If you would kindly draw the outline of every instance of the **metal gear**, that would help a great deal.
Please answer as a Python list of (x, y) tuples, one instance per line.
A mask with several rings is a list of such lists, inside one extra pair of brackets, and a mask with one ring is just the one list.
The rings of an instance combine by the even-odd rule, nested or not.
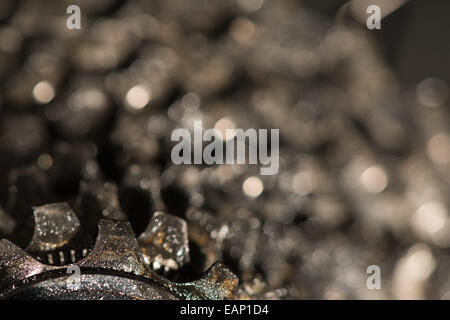
[[(189, 260), (187, 225), (183, 219), (161, 212), (155, 212), (146, 229), (137, 239), (129, 222), (124, 220), (110, 219), (100, 219), (98, 226), (98, 234), (93, 249), (83, 248), (80, 238), (80, 220), (66, 203), (54, 203), (34, 208), (35, 230), (31, 241), (25, 251), (6, 239), (0, 240), (0, 297), (4, 299), (161, 299), (233, 299), (236, 295), (238, 279), (226, 266), (219, 262), (213, 264), (203, 277), (196, 281), (181, 283), (173, 282), (155, 271), (161, 268), (166, 271), (179, 268)], [(73, 270), (78, 270), (79, 274), (72, 275)]]

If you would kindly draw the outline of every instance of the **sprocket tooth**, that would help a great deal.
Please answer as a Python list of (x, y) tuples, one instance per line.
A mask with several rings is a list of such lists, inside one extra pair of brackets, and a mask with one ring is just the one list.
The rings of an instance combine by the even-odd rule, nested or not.
[(56, 270), (57, 267), (48, 266), (36, 260), (21, 249), (7, 240), (5, 239), (0, 241), (0, 294), (6, 289), (18, 282), (41, 273), (49, 271)]
[(126, 221), (108, 220), (102, 219), (99, 223), (99, 229), (97, 238), (94, 247), (87, 257), (82, 260), (77, 264), (81, 267), (92, 268), (100, 268), (126, 272), (141, 275), (145, 274), (147, 270), (139, 247), (130, 223)]
[(224, 264), (220, 262), (216, 262), (207, 272), (202, 278), (198, 280), (193, 282), (194, 287), (203, 294), (204, 297), (208, 299), (218, 300), (221, 299), (232, 299), (236, 296), (238, 285), (238, 277), (227, 268)]
[(173, 215), (161, 212), (155, 212), (150, 221), (145, 231), (139, 236), (138, 241), (142, 251), (146, 263), (156, 269), (162, 268), (167, 272), (171, 270), (177, 270), (189, 261), (189, 245), (187, 224), (184, 220)]
[(63, 202), (59, 202), (33, 208), (35, 227), (34, 233), (31, 241), (27, 248), (30, 252), (39, 253), (50, 251), (66, 246), (77, 234), (80, 227), (80, 223), (78, 219), (67, 203)]
[(179, 283), (169, 282), (166, 286), (171, 290), (184, 297), (185, 299), (192, 300), (204, 299), (213, 300), (233, 299), (236, 297), (238, 286), (238, 279), (225, 265), (220, 262), (215, 262), (205, 274), (203, 277), (196, 281), (184, 283)]

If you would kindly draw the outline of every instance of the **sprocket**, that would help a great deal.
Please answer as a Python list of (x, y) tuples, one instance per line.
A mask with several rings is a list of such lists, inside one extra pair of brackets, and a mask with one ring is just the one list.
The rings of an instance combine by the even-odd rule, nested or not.
[(157, 273), (155, 269), (162, 269), (166, 271), (177, 269), (189, 260), (187, 225), (183, 219), (163, 212), (155, 212), (146, 229), (137, 239), (131, 225), (128, 221), (113, 219), (100, 219), (98, 226), (98, 234), (94, 245), (91, 250), (81, 247), (78, 237), (81, 225), (79, 219), (66, 203), (54, 203), (34, 208), (35, 230), (31, 241), (26, 251), (5, 239), (0, 241), (0, 297), (4, 299), (166, 299), (232, 299), (236, 295), (238, 279), (226, 266), (219, 262), (212, 265), (202, 278), (196, 281), (181, 283), (174, 282)]

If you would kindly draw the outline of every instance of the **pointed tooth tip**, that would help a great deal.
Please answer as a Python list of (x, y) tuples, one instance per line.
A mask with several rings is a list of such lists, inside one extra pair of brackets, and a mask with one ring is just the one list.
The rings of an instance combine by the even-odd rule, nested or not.
[(13, 283), (17, 281), (21, 281), (29, 277), (48, 271), (55, 270), (55, 267), (53, 267), (43, 264), (9, 241), (5, 239), (0, 240), (0, 292)]
[(99, 236), (104, 235), (118, 235), (129, 238), (135, 239), (135, 235), (131, 225), (128, 221), (120, 220), (104, 219), (100, 219), (98, 226), (99, 232)]
[(105, 246), (115, 244), (113, 246), (105, 248), (109, 249), (113, 248), (116, 249), (120, 248), (121, 244), (127, 247), (131, 246), (132, 247), (137, 246), (137, 241), (133, 230), (131, 224), (127, 221), (122, 220), (100, 219), (98, 223), (98, 233), (95, 242), (94, 247), (91, 253), (104, 248)]

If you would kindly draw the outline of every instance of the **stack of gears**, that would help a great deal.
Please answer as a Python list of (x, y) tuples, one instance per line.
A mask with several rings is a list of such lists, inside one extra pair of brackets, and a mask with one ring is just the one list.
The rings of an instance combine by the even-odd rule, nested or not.
[[(0, 239), (0, 297), (14, 299), (292, 299), (439, 298), (450, 297), (450, 273), (448, 201), (450, 174), (449, 109), (442, 106), (443, 84), (427, 79), (418, 89), (418, 99), (398, 83), (395, 76), (383, 60), (369, 34), (343, 14), (338, 24), (303, 8), (300, 1), (290, 0), (102, 0), (96, 1), (0, 0)], [(178, 127), (192, 130), (193, 120), (201, 120), (206, 128), (280, 128), (280, 169), (277, 175), (261, 176), (257, 165), (174, 165), (171, 161), (171, 132)], [(66, 29), (66, 8), (75, 3), (81, 8), (81, 30)], [(369, 290), (366, 285), (368, 265), (380, 266), (382, 290)], [(68, 285), (68, 266), (76, 266), (81, 270), (79, 286)]]

